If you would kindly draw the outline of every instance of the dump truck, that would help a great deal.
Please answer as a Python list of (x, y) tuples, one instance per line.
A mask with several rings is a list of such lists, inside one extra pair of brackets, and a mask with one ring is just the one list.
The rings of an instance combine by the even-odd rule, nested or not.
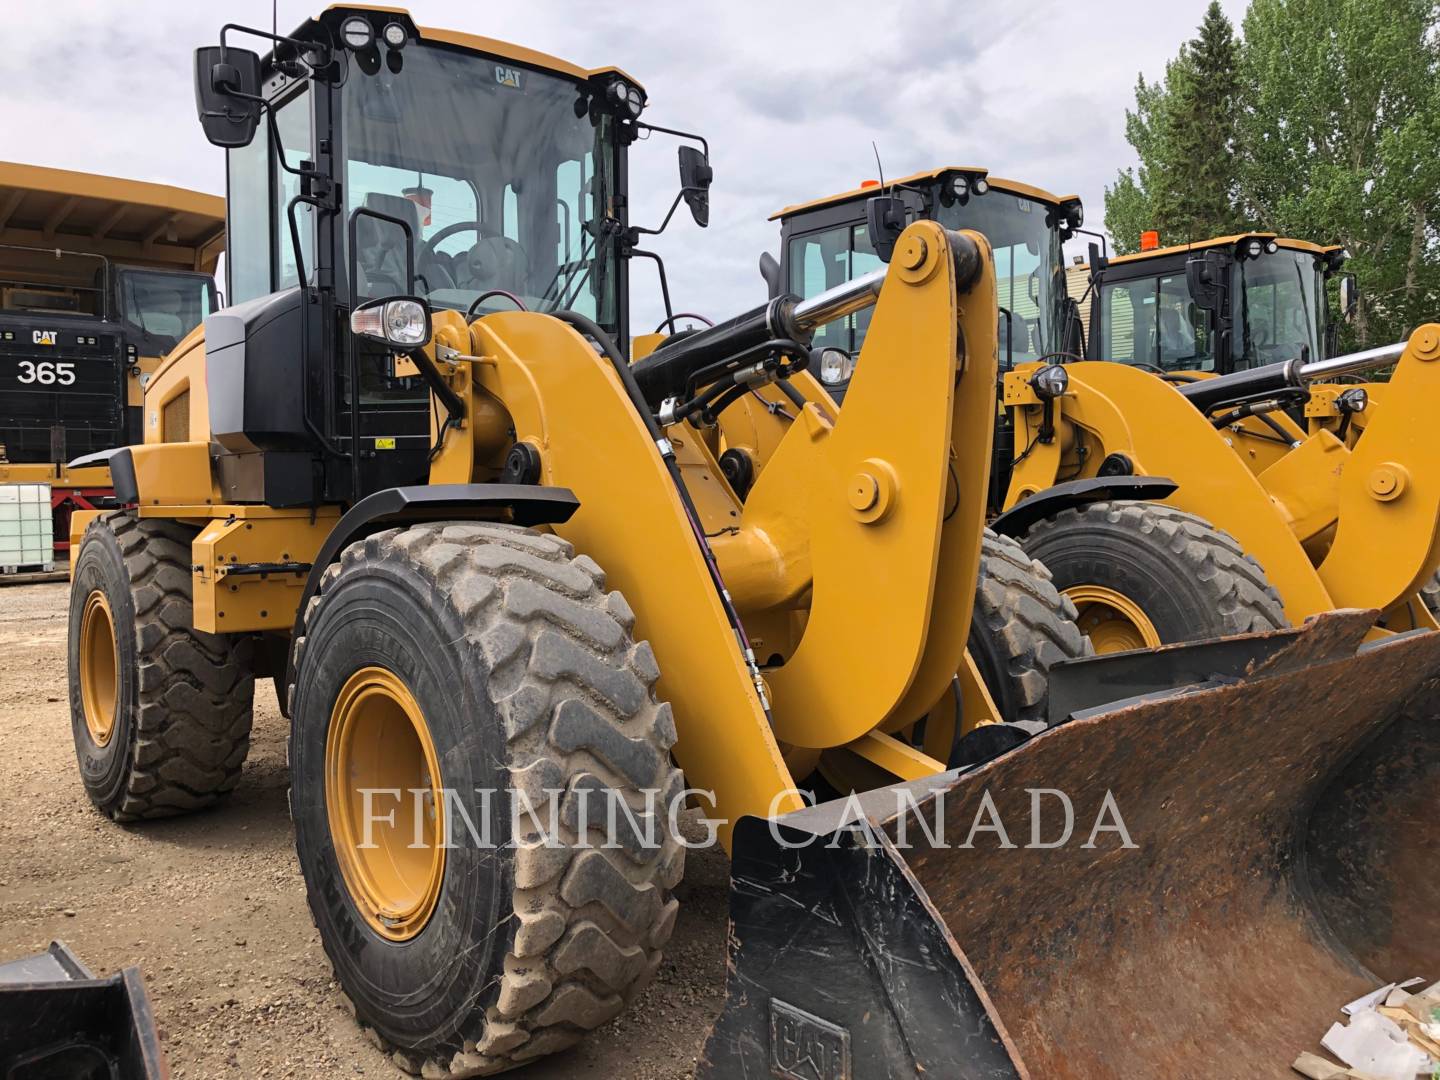
[[(1302, 888), (1310, 801), (1411, 714), (1440, 654), (1440, 635), (1423, 632), (1366, 644), (1374, 612), (1337, 613), (1264, 637), (1060, 662), (1048, 729), (1014, 748), (982, 746), (945, 706), (965, 654), (980, 567), (999, 352), (996, 261), (983, 234), (919, 220), (900, 232), (889, 265), (804, 300), (789, 294), (626, 361), (628, 146), (646, 133), (644, 88), (621, 70), (583, 67), (484, 37), (420, 27), (396, 9), (338, 6), (282, 36), (230, 27), (196, 55), (197, 106), (207, 139), (229, 150), (231, 301), (162, 361), (145, 392), (146, 413), (187, 417), (106, 459), (131, 508), (76, 516), (69, 632), (70, 704), (81, 778), (98, 809), (122, 821), (201, 807), (234, 785), (245, 752), (254, 679), (273, 678), (289, 720), (290, 803), (311, 916), (355, 1016), (403, 1069), (429, 1077), (490, 1075), (570, 1045), (636, 1001), (674, 927), (685, 850), (674, 814), (694, 802), (734, 857), (731, 997), (700, 1068), (729, 1076), (1031, 1075), (1053, 1070), (1022, 977), (1060, 988), (1067, 966), (1094, 980), (1117, 944), (1145, 977), (1174, 974), (1165, 922), (1195, 923), (1184, 957), (1270, 956), (1313, 981), (1226, 1045), (1250, 1075), (1277, 1067), (1275, 1023), (1314, 1019), (1321, 996), (1346, 994), (1405, 932), (1379, 912), (1357, 928)], [(1083, 798), (1090, 840), (1008, 878), (934, 838), (911, 850), (867, 799), (928, 806), (957, 784), (1008, 810), (1039, 775)], [(818, 327), (874, 308), (844, 409), (790, 397), (790, 421), (741, 499), (698, 418), (804, 377)], [(1171, 977), (1163, 1016), (1128, 1026), (1123, 1050), (1097, 1025), (1088, 1052), (1125, 1060), (1124, 1075), (1154, 1073), (1203, 990)], [(807, 807), (799, 786), (825, 760), (847, 789), (832, 848), (792, 845), (836, 804)], [(680, 149), (681, 197), (705, 217), (709, 161), (689, 142)], [(1372, 827), (1314, 842), (1358, 869), (1378, 850)], [(784, 917), (833, 943), (823, 950), (750, 935)], [(1366, 689), (1315, 723), (1314, 704), (1354, 678)], [(1387, 771), (1387, 812), (1422, 789)], [(1363, 803), (1373, 771), (1357, 767), (1346, 790)], [(234, 43), (245, 32), (272, 44), (265, 58)], [(1085, 1027), (1085, 998), (1069, 997), (1066, 1020)], [(1361, 895), (1334, 875), (1338, 902)], [(1111, 972), (1107, 995), (1136, 984)]]
[(142, 439), (142, 387), (162, 358), (219, 305), (213, 275), (224, 244), (224, 202), (217, 197), (172, 186), (0, 161), (0, 362), (4, 369), (0, 400), (0, 483), (47, 484), (51, 489), (56, 555), (63, 559), (69, 547), (69, 516), (73, 510), (115, 506), (112, 483), (103, 465), (69, 462)]

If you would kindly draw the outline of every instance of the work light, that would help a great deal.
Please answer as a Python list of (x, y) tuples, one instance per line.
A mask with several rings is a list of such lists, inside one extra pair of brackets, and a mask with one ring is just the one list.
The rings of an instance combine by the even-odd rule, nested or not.
[(369, 47), (374, 42), (374, 31), (368, 20), (362, 17), (355, 16), (345, 20), (341, 26), (341, 38), (350, 49), (358, 51)]
[(353, 311), (350, 320), (351, 332), (356, 335), (403, 349), (424, 345), (430, 336), (430, 320), (428, 308), (423, 301), (413, 297), (397, 297), (364, 304)]
[(854, 359), (846, 350), (831, 347), (822, 349), (819, 358), (819, 376), (822, 383), (828, 386), (833, 386), (845, 383), (852, 377), (855, 365)]
[(409, 38), (404, 26), (398, 22), (390, 22), (383, 29), (382, 36), (386, 44), (391, 48), (396, 49), (403, 48)]
[(1038, 397), (1049, 400), (1062, 396), (1068, 391), (1069, 373), (1062, 365), (1052, 364), (1039, 369), (1029, 382)]

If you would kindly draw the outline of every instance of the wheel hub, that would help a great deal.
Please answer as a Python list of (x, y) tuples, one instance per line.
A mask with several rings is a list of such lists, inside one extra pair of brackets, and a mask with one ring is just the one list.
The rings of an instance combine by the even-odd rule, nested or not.
[(118, 697), (118, 648), (111, 609), (103, 592), (97, 589), (87, 596), (81, 617), (79, 667), (81, 702), (86, 726), (92, 740), (99, 747), (105, 747), (113, 735)]
[(402, 680), (387, 669), (371, 666), (355, 671), (342, 687), (331, 715), (326, 740), (325, 795), (328, 821), (339, 867), (351, 900), (368, 925), (384, 938), (397, 942), (413, 938), (425, 927), (438, 902), (445, 869), (445, 839), (441, 779), (436, 751), (418, 702)]
[(1087, 584), (1069, 587), (1062, 592), (1076, 605), (1078, 629), (1089, 637), (1097, 655), (1140, 649), (1157, 647), (1163, 643), (1153, 623), (1142, 608), (1128, 596), (1106, 586)]

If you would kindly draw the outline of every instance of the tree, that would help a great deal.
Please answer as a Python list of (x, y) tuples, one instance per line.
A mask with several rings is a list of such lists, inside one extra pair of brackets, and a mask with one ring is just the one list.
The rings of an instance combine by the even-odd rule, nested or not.
[(1237, 168), (1240, 193), (1257, 221), (1281, 234), (1346, 246), (1363, 295), (1351, 337), (1356, 345), (1399, 339), (1418, 322), (1440, 317), (1440, 130), (1440, 14), (1429, 0), (1253, 0), (1244, 19)]
[(1162, 80), (1148, 84), (1142, 74), (1136, 86), (1136, 109), (1126, 111), (1126, 136), (1141, 161), (1137, 170), (1123, 170), (1105, 194), (1107, 227), (1120, 253), (1137, 250), (1140, 231), (1157, 228), (1166, 243), (1200, 240), (1236, 229), (1243, 219), (1237, 203), (1234, 159), (1236, 139), (1235, 118), (1239, 80), (1239, 48), (1232, 26), (1216, 0), (1212, 0), (1198, 29), (1197, 36), (1184, 44), (1176, 58), (1168, 62)]

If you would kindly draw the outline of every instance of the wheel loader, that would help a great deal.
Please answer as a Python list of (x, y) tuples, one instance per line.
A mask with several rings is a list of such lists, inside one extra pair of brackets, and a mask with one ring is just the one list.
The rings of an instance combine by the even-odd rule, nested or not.
[[(1312, 829), (1310, 805), (1373, 804), (1378, 772), (1362, 751), (1425, 711), (1440, 635), (1422, 632), (1366, 643), (1374, 612), (1326, 613), (1302, 629), (1052, 665), (1046, 729), (1018, 748), (946, 769), (969, 735), (940, 709), (964, 660), (981, 555), (998, 352), (995, 260), (985, 236), (920, 220), (900, 233), (889, 266), (808, 299), (788, 295), (626, 362), (626, 147), (643, 130), (644, 89), (622, 71), (579, 67), (487, 38), (417, 26), (402, 11), (344, 6), (327, 10), (259, 55), (228, 42), (196, 52), (197, 104), (208, 139), (229, 149), (232, 301), (165, 359), (146, 391), (146, 440), (107, 459), (135, 508), (78, 520), (70, 618), (70, 700), (82, 780), (99, 809), (121, 820), (206, 805), (236, 781), (256, 677), (273, 677), (290, 721), (291, 808), (310, 910), (341, 989), (398, 1066), (428, 1077), (490, 1075), (568, 1046), (631, 1004), (656, 970), (675, 920), (684, 849), (672, 815), (689, 798), (734, 856), (728, 1002), (697, 1068), (701, 1076), (858, 1077), (1166, 1074), (1201, 1005), (1220, 1018), (1237, 1075), (1278, 1074), (1333, 1008), (1404, 959), (1409, 924), (1335, 873), (1312, 886), (1309, 870), (1329, 858), (1351, 873), (1385, 850), (1383, 828)], [(869, 334), (843, 410), (789, 396), (791, 420), (740, 499), (699, 421), (805, 376), (817, 327), (872, 308)], [(955, 813), (1014, 814), (1034, 789), (1064, 793), (1087, 838), (1026, 848), (942, 840)], [(852, 798), (807, 807), (797, 784), (828, 758), (849, 781)], [(1362, 881), (1387, 901), (1426, 884), (1374, 873)], [(703, 157), (683, 167), (683, 193), (704, 216)], [(1384, 770), (1391, 814), (1412, 790)], [(1203, 965), (1204, 984), (1172, 977), (1190, 962)], [(1247, 1012), (1258, 979), (1276, 998)], [(479, 237), (459, 252), (441, 246), (461, 231)]]
[[(1360, 299), (1354, 275), (1342, 271), (1348, 254), (1338, 245), (1325, 246), (1257, 231), (1162, 249), (1157, 233), (1144, 235), (1138, 253), (1109, 257), (1092, 250), (1087, 290), (1095, 297), (1090, 305), (1086, 358), (1130, 363), (1180, 382), (1201, 373), (1225, 374), (1295, 360), (1317, 360), (1336, 356), (1340, 324), (1353, 318)], [(1351, 374), (1338, 383), (1308, 385), (1308, 397), (1290, 411), (1310, 432), (1324, 427), (1352, 447), (1372, 414), (1368, 407), (1383, 394), (1383, 385)], [(1339, 312), (1331, 310), (1326, 290), (1329, 280), (1336, 278)], [(1279, 411), (1269, 414), (1286, 428), (1285, 437), (1296, 436)]]
[[(1102, 653), (1298, 623), (1317, 612), (1343, 606), (1376, 607), (1391, 630), (1435, 623), (1420, 593), (1430, 587), (1439, 557), (1440, 504), (1426, 479), (1437, 463), (1413, 432), (1424, 429), (1418, 410), (1437, 377), (1428, 364), (1438, 327), (1422, 327), (1409, 347), (1374, 350), (1349, 358), (1321, 358), (1335, 339), (1323, 302), (1325, 277), (1340, 271), (1343, 253), (1261, 234), (1224, 238), (1194, 258), (1174, 249), (1106, 262), (1100, 257), (1088, 355), (1119, 347), (1116, 361), (1083, 361), (1074, 303), (1064, 297), (1061, 243), (1084, 224), (1076, 201), (957, 167), (903, 178), (880, 193), (867, 188), (781, 210), (781, 260), (761, 259), (769, 287), (818, 288), (822, 271), (841, 281), (859, 260), (881, 260), (896, 228), (915, 218), (979, 227), (1009, 251), (1030, 302), (1001, 311), (1000, 327), (1021, 327), (1003, 367), (991, 503), (993, 530), (1019, 539), (1077, 608), (1080, 627)], [(1407, 398), (1388, 419), (1379, 411), (1360, 421), (1342, 379), (1393, 366), (1385, 396)], [(1169, 326), (1182, 310), (1188, 325), (1195, 310), (1218, 313), (1209, 325), (1166, 354), (1161, 336), (1135, 324), (1141, 318)], [(1300, 323), (1305, 339), (1292, 347), (1263, 345), (1259, 307), (1269, 297), (1269, 329)], [(847, 351), (865, 328), (830, 327), (833, 372), (854, 369)], [(1151, 290), (1157, 299), (1132, 301), (1130, 338), (1113, 317), (1129, 290)], [(1284, 410), (1302, 405), (1316, 416), (1308, 435)], [(1389, 550), (1381, 568), (1371, 554), (1382, 536)], [(1346, 278), (1341, 299), (1353, 306), (1353, 282)], [(1235, 323), (1228, 315), (1237, 306), (1251, 318)], [(1154, 365), (1135, 350), (1158, 349)]]

